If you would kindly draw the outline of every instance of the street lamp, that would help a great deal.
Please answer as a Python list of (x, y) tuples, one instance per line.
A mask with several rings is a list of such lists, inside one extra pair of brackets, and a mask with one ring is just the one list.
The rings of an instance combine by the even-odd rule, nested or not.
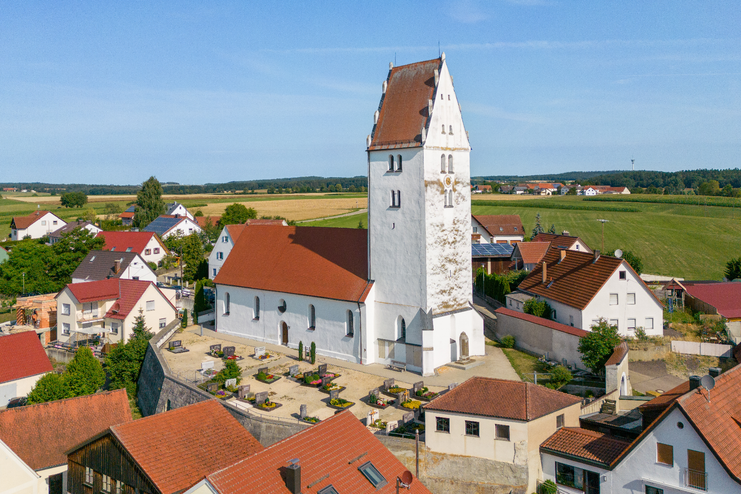
[(609, 220), (603, 219), (596, 220), (602, 223), (602, 252), (604, 252), (604, 224), (607, 222), (609, 222)]

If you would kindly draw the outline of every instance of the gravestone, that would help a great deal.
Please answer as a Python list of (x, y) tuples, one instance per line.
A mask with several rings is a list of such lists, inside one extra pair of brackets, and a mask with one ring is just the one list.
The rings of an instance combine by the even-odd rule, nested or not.
[(292, 377), (299, 373), (299, 366), (297, 365), (293, 365), (289, 367), (289, 375)]
[(176, 341), (171, 341), (169, 344), (169, 349), (172, 350), (176, 348), (181, 347), (181, 340), (174, 340)]
[(413, 384), (412, 391), (415, 396), (417, 392), (417, 391), (423, 388), (424, 387), (424, 383), (425, 382), (421, 381)]
[(236, 387), (237, 383), (237, 379), (235, 378), (229, 378), (231, 379), (226, 379), (225, 383), (225, 387), (227, 388), (232, 387)]
[(213, 369), (214, 367), (214, 361), (203, 361), (201, 365), (201, 369), (204, 371), (206, 370)]
[(210, 393), (215, 393), (218, 389), (218, 384), (216, 383), (208, 383), (207, 386), (207, 391)]
[(339, 398), (339, 390), (331, 390), (329, 394), (330, 394), (330, 401), (333, 400), (335, 400)]
[(255, 347), (255, 357), (258, 358), (264, 355), (265, 353), (265, 347)]
[(258, 374), (269, 374), (269, 368), (267, 367), (262, 367), (258, 368)]
[(374, 422), (373, 418), (373, 414), (372, 410), (370, 411), (368, 411), (366, 419), (366, 425), (369, 426), (373, 424)]
[(223, 349), (223, 353), (225, 358), (230, 357), (235, 355), (235, 348), (234, 346), (230, 346), (228, 347), (224, 347)]
[(398, 405), (400, 405), (405, 402), (409, 400), (409, 394), (408, 390), (404, 390), (404, 391), (397, 393)]
[(307, 410), (307, 406), (306, 404), (302, 404), (301, 406), (300, 404), (300, 417), (302, 420), (308, 416)]
[(404, 413), (402, 417), (402, 423), (405, 424), (409, 423), (414, 421), (414, 412), (407, 412), (409, 413)]
[(386, 433), (387, 435), (398, 427), (398, 422), (394, 421), (394, 422), (389, 421), (391, 422), (387, 422), (386, 429)]
[(250, 385), (240, 385), (238, 389), (238, 398), (243, 400), (246, 399), (249, 393), (250, 389)]
[(370, 391), (369, 395), (374, 396), (377, 398), (379, 397), (380, 393), (379, 389), (377, 388), (375, 388)]
[(268, 398), (268, 394), (267, 390), (262, 392), (256, 393), (255, 398), (255, 404), (257, 405), (264, 404), (264, 403)]
[(395, 381), (393, 378), (392, 379), (388, 379), (384, 380), (384, 390), (387, 391), (391, 388), (394, 387)]
[(460, 336), (460, 340), (461, 360), (465, 360), (469, 359), (469, 341), (468, 336), (463, 332)]
[(331, 378), (327, 377), (322, 377), (321, 382), (321, 386), (323, 387), (330, 383), (331, 382)]
[(325, 375), (327, 372), (327, 364), (320, 364), (318, 368), (318, 374), (321, 376)]
[(448, 391), (450, 391), (457, 387), (457, 383), (450, 383), (448, 386)]
[(221, 344), (214, 344), (209, 347), (211, 353), (215, 353), (219, 351), (221, 351)]
[(371, 409), (370, 413), (372, 417), (372, 423), (380, 419), (380, 414), (379, 410), (375, 409)]

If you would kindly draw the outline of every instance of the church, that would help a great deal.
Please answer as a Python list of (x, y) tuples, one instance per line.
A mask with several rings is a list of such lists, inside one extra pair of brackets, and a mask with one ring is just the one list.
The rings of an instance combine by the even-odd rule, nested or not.
[(469, 143), (453, 83), (443, 53), (440, 58), (396, 67), (390, 66), (371, 132), (366, 141), (368, 172), (368, 230), (266, 225), (246, 225), (216, 278), (216, 331), (296, 349), (301, 341), (306, 349), (314, 341), (318, 354), (363, 364), (403, 362), (408, 370), (431, 376), (439, 366), (471, 356), (485, 354), (483, 318), (472, 306), (470, 216), (471, 212)]

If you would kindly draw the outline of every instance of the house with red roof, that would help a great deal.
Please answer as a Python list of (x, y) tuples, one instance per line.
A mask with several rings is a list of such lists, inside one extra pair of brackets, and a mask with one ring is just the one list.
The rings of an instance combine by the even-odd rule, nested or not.
[(286, 220), (270, 219), (248, 219), (244, 224), (226, 225), (222, 230), (209, 256), (209, 278), (213, 280), (220, 270), (243, 230), (246, 225), (262, 225), (287, 226)]
[(532, 242), (542, 242), (551, 244), (554, 248), (564, 249), (581, 252), (593, 253), (592, 249), (582, 240), (576, 236), (571, 236), (568, 231), (563, 230), (562, 234), (538, 233), (532, 240)]
[(105, 244), (103, 250), (108, 250), (118, 252), (133, 252), (139, 254), (146, 263), (152, 262), (158, 264), (169, 252), (160, 238), (156, 233), (150, 232), (112, 231), (103, 231), (97, 235), (105, 239)]
[(246, 226), (214, 280), (217, 286), (216, 331), (295, 348), (315, 342), (318, 354), (364, 364), (378, 363), (407, 369), (425, 375), (433, 375), (436, 368), (466, 357), (485, 354), (483, 318), (472, 306), (471, 271), (471, 236), (470, 145), (445, 57), (389, 69), (372, 131), (366, 140), (369, 167), (368, 230), (256, 225)]
[(96, 281), (69, 284), (57, 294), (57, 336), (59, 341), (66, 343), (88, 339), (95, 335), (104, 337), (112, 343), (126, 342), (132, 334), (136, 316), (144, 315), (146, 326), (152, 331), (159, 331), (177, 318), (177, 310), (155, 284), (149, 281), (110, 278)]
[(10, 224), (11, 232), (10, 239), (14, 241), (21, 240), (25, 238), (37, 239), (49, 235), (53, 232), (66, 225), (66, 222), (54, 214), (48, 211), (38, 210), (28, 215), (13, 217)]
[(524, 230), (519, 215), (471, 215), (471, 219), (473, 240), (476, 243), (506, 243), (510, 244), (524, 241)]
[(37, 493), (62, 494), (67, 492), (67, 450), (96, 435), (113, 425), (126, 423), (132, 420), (128, 397), (124, 389), (8, 409), (0, 412), (0, 492)]
[(33, 388), (38, 380), (45, 374), (53, 370), (49, 359), (36, 333), (32, 331), (28, 331), (0, 337), (0, 392), (0, 407), (5, 407), (12, 398), (26, 396)]
[(519, 270), (532, 271), (541, 261), (550, 247), (550, 244), (545, 242), (518, 242), (515, 246), (512, 252), (511, 257), (515, 269)]
[(643, 413), (643, 431), (634, 441), (626, 441), (601, 432), (569, 427), (560, 429), (541, 444), (542, 480), (553, 480), (563, 492), (598, 492), (602, 494), (641, 492), (650, 494), (706, 492), (719, 493), (741, 492), (741, 428), (738, 423), (741, 412), (741, 365), (715, 377), (707, 376), (701, 382), (699, 375), (639, 407)]
[(685, 292), (685, 304), (695, 311), (707, 314), (717, 314), (726, 319), (726, 327), (735, 344), (741, 343), (741, 282), (723, 282), (721, 283), (685, 283), (683, 287)]
[(124, 226), (132, 226), (136, 211), (136, 205), (131, 205), (123, 212), (119, 216)]
[(541, 443), (561, 427), (578, 426), (581, 398), (530, 383), (504, 380), (485, 377), (473, 377), (425, 405), (425, 444), (430, 450), (448, 454), (484, 458), (500, 464), (501, 469), (508, 471), (511, 486), (517, 488), (516, 492), (535, 492), (537, 480), (541, 478), (539, 447)]
[[(430, 494), (429, 490), (349, 411), (344, 411), (268, 447), (225, 468), (210, 474), (183, 494), (246, 494), (256, 492), (267, 494), (392, 494), (398, 491), (413, 494)], [(404, 487), (397, 484), (397, 479), (403, 479), (408, 482)]]

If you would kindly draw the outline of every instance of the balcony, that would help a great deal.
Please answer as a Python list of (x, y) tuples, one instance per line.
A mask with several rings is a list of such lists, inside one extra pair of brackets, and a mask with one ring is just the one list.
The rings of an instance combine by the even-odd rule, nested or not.
[(684, 468), (684, 474), (685, 486), (690, 487), (704, 491), (707, 491), (708, 480), (708, 476), (707, 472), (705, 472)]

